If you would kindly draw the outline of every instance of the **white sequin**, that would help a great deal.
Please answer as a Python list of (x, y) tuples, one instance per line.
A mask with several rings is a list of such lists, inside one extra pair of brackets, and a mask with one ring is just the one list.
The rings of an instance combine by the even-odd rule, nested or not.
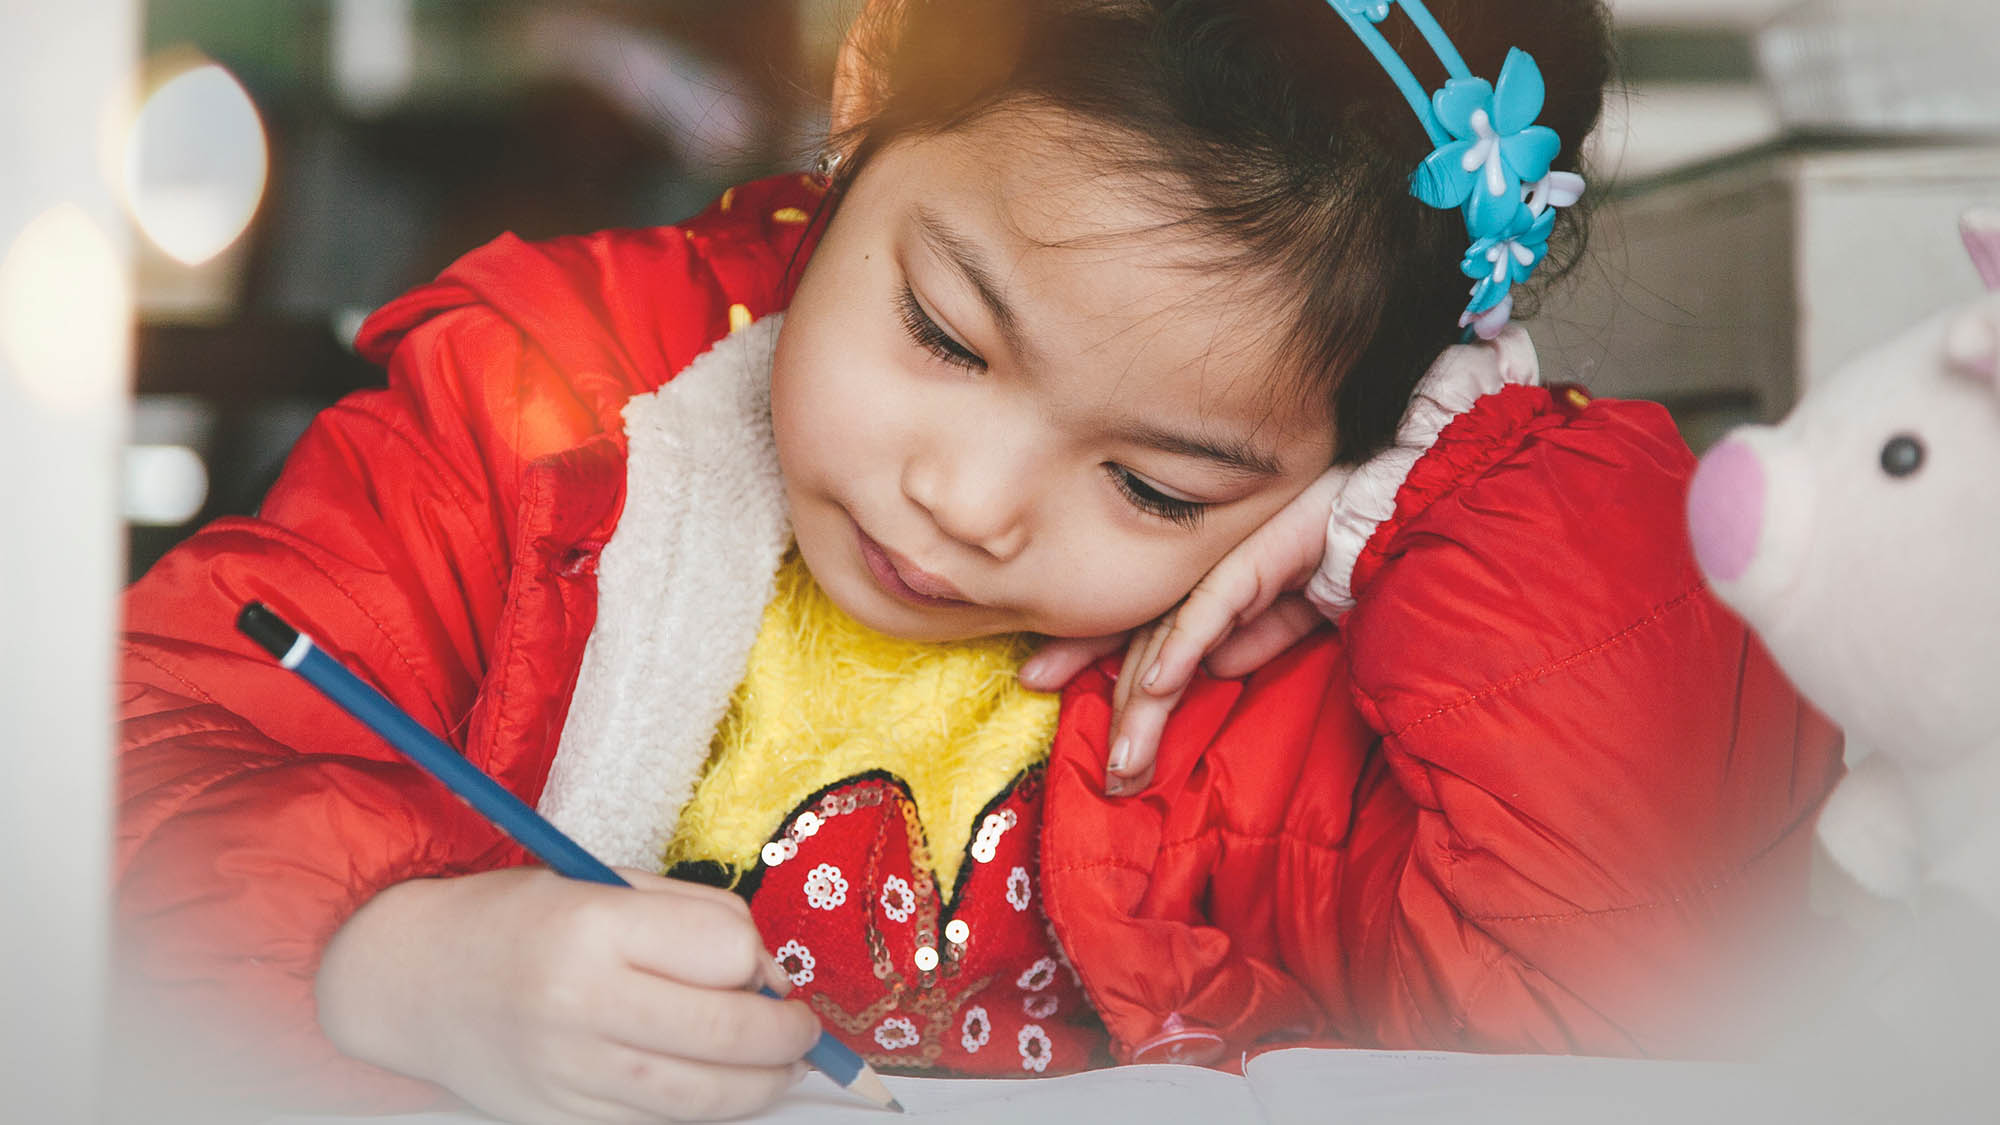
[(1025, 911), (1030, 903), (1031, 885), (1030, 877), (1024, 867), (1015, 866), (1009, 874), (1006, 891), (1006, 899), (1017, 912)]
[(1052, 1041), (1038, 1024), (1029, 1024), (1022, 1027), (1017, 1034), (1017, 1042), (1024, 1070), (1043, 1072), (1048, 1065), (1052, 1049)]
[(945, 935), (948, 941), (963, 944), (970, 936), (970, 925), (961, 919), (954, 919), (945, 926)]
[(910, 918), (916, 907), (916, 897), (908, 882), (900, 877), (891, 875), (884, 880), (879, 898), (883, 912), (891, 921), (899, 923), (905, 922)]
[(1057, 968), (1055, 960), (1049, 957), (1043, 957), (1030, 966), (1017, 980), (1017, 986), (1027, 991), (1036, 992), (1045, 989), (1054, 980)]
[(874, 1030), (874, 1037), (877, 1043), (888, 1050), (901, 1050), (916, 1045), (919, 1041), (920, 1037), (913, 1022), (905, 1017), (889, 1017)]
[(991, 1024), (986, 1008), (977, 1005), (967, 1010), (962, 1023), (961, 1036), (961, 1044), (968, 1053), (975, 1053), (990, 1040)]
[(914, 956), (914, 962), (918, 970), (924, 972), (929, 972), (937, 968), (940, 958), (937, 950), (930, 946), (923, 946), (916, 950)]
[(839, 869), (831, 864), (821, 863), (809, 873), (804, 885), (804, 891), (809, 905), (817, 909), (832, 910), (845, 902), (849, 883)]
[(781, 843), (774, 841), (765, 844), (761, 850), (761, 859), (766, 867), (775, 867), (780, 865), (786, 861), (785, 851)]
[(816, 960), (808, 948), (796, 940), (789, 940), (776, 951), (775, 959), (794, 986), (802, 986), (813, 981)]

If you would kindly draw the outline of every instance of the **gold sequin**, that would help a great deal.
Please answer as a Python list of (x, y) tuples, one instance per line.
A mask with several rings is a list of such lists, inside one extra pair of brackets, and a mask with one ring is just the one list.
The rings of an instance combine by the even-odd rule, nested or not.
[(730, 330), (732, 334), (749, 326), (754, 322), (754, 318), (747, 306), (739, 303), (730, 305), (729, 313)]
[(725, 213), (729, 212), (732, 207), (736, 188), (733, 187), (725, 190), (719, 202), (719, 210)]
[(1578, 409), (1587, 408), (1591, 403), (1589, 396), (1579, 389), (1572, 387), (1567, 390), (1567, 397), (1569, 404)]
[(810, 216), (804, 210), (793, 207), (780, 208), (772, 214), (772, 219), (777, 223), (797, 225), (809, 222)]

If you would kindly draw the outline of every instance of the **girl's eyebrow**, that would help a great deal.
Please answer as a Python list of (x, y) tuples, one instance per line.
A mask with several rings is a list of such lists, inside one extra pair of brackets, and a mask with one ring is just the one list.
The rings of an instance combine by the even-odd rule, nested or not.
[(1214, 461), (1229, 469), (1251, 476), (1273, 477), (1282, 475), (1283, 471), (1275, 456), (1243, 440), (1233, 439), (1210, 440), (1169, 430), (1151, 423), (1137, 422), (1118, 427), (1117, 437), (1172, 454), (1195, 457)]
[[(934, 252), (961, 275), (988, 308), (1011, 349), (1019, 356), (1029, 351), (1015, 314), (1004, 298), (978, 247), (946, 222), (943, 217), (925, 204), (915, 203), (912, 210), (921, 236)], [(1138, 422), (1118, 427), (1115, 437), (1168, 453), (1212, 461), (1229, 470), (1249, 476), (1276, 477), (1284, 473), (1275, 456), (1245, 440), (1235, 438), (1214, 440), (1177, 432), (1152, 423)]]
[(1010, 347), (1018, 355), (1028, 352), (1027, 342), (1021, 331), (1018, 318), (1002, 294), (1000, 288), (977, 246), (950, 226), (942, 217), (924, 204), (918, 203), (913, 208), (919, 231), (926, 243), (972, 287), (987, 307)]

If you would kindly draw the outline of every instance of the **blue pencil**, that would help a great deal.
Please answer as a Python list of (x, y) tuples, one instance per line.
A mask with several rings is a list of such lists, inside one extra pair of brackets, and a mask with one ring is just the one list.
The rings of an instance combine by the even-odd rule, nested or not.
[[(621, 886), (631, 884), (530, 807), (427, 730), (396, 705), (357, 677), (303, 634), (259, 602), (249, 602), (236, 618), (239, 630), (426, 771), (560, 875), (579, 880)], [(902, 1109), (875, 1072), (854, 1052), (825, 1030), (806, 1057), (815, 1066), (844, 1087), (878, 1105), (901, 1113)], [(775, 999), (779, 995), (766, 985), (759, 991)]]

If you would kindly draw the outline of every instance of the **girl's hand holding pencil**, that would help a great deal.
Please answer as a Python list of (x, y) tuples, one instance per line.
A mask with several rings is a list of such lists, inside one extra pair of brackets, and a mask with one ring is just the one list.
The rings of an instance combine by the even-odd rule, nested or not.
[(786, 985), (742, 901), (724, 892), (637, 872), (615, 872), (259, 602), (251, 602), (238, 615), (238, 629), (550, 866), (548, 870), (521, 869), (399, 883), (369, 900), (334, 936), (314, 978), (320, 1021), (330, 1040), (349, 1055), (448, 1087), (474, 1105), (508, 1120), (539, 1123), (683, 1120), (741, 1116), (776, 1099), (803, 1072), (802, 1057), (854, 1093), (888, 1110), (902, 1110), (871, 1067), (821, 1027), (807, 1008), (782, 998)]
[(705, 1119), (743, 1115), (776, 1100), (795, 1082), (821, 1030), (809, 1008), (756, 992), (790, 987), (769, 956), (742, 900), (726, 892), (633, 871), (620, 872), (635, 890), (566, 879), (542, 868), (519, 868), (454, 878), (414, 880), (389, 889), (364, 906), (333, 939), (316, 980), (320, 1020), (330, 1039), (347, 1054), (442, 1085), (483, 1111), (509, 1121), (563, 1123)]

